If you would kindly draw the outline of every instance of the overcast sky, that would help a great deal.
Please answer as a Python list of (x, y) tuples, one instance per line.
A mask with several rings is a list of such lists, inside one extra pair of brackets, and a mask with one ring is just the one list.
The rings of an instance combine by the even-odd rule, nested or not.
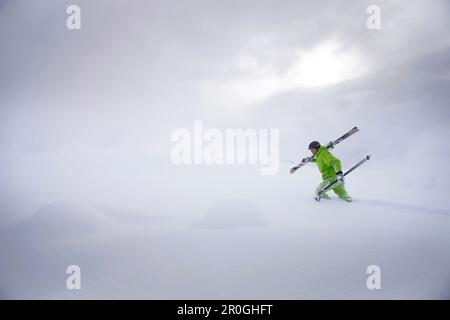
[[(282, 129), (282, 139), (287, 139), (286, 135), (301, 140), (306, 129), (310, 130), (311, 123), (322, 123), (322, 135), (327, 137), (354, 125), (372, 126), (371, 131), (380, 130), (381, 122), (398, 128), (399, 122), (409, 121), (404, 136), (397, 132), (398, 138), (404, 139), (420, 126), (424, 131), (445, 126), (449, 116), (450, 40), (448, 35), (450, 6), (449, 1), (345, 1), (271, 1), (267, 0), (247, 1), (15, 1), (2, 0), (0, 8), (0, 84), (1, 126), (0, 145), (4, 151), (54, 152), (66, 146), (130, 146), (158, 154), (168, 154), (170, 131), (182, 126), (191, 126), (194, 119), (203, 120), (207, 126), (226, 127), (276, 127)], [(72, 31), (65, 28), (66, 9), (72, 3), (81, 7), (82, 30)], [(366, 27), (367, 7), (376, 3), (381, 9), (381, 30), (370, 30)]]

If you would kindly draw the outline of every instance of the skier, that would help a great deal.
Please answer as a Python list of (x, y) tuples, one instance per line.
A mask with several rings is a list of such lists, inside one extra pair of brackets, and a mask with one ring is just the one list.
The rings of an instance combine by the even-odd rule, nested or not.
[(339, 198), (348, 202), (352, 202), (352, 198), (349, 196), (344, 187), (344, 176), (341, 168), (341, 164), (340, 160), (333, 156), (330, 152), (326, 147), (320, 145), (319, 141), (312, 141), (309, 145), (309, 149), (312, 153), (314, 157), (310, 162), (316, 162), (321, 173), (323, 181), (320, 183), (315, 192), (317, 201), (321, 199), (319, 198), (330, 199), (326, 192), (330, 190), (325, 190), (319, 196), (319, 192), (325, 187), (337, 179), (339, 180), (332, 188), (335, 193)]

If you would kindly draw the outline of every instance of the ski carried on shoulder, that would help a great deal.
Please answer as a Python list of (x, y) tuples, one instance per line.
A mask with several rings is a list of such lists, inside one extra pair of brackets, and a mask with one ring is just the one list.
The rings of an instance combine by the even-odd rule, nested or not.
[[(340, 137), (333, 141), (330, 141), (326, 146), (326, 148), (330, 150), (332, 149), (338, 144), (355, 133), (360, 131), (359, 130), (356, 126), (349, 131)], [(290, 171), (291, 174), (306, 164), (310, 162), (314, 159), (314, 155), (309, 157), (303, 158), (299, 164), (291, 168)]]

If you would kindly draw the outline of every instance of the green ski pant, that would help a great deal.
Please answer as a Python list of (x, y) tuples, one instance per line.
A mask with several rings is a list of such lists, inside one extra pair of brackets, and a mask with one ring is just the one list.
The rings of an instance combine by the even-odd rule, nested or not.
[[(352, 199), (350, 196), (349, 196), (344, 187), (344, 182), (340, 181), (333, 185), (332, 189), (336, 195), (341, 199), (351, 203)], [(325, 187), (334, 181), (335, 180), (324, 180), (317, 186), (316, 191), (316, 195)], [(321, 194), (321, 198), (326, 199), (330, 199), (330, 198), (326, 192), (327, 192), (331, 189), (327, 189), (326, 191)]]

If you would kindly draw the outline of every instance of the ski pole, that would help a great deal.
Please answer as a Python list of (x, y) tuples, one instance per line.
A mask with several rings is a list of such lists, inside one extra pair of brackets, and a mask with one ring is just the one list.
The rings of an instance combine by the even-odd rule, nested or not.
[[(369, 160), (371, 157), (371, 155), (367, 155), (367, 156), (351, 168), (344, 173), (343, 176), (345, 176), (354, 170), (365, 162)], [(328, 189), (334, 185), (339, 181), (339, 179), (335, 179), (334, 181), (329, 184), (319, 192), (319, 196)]]

